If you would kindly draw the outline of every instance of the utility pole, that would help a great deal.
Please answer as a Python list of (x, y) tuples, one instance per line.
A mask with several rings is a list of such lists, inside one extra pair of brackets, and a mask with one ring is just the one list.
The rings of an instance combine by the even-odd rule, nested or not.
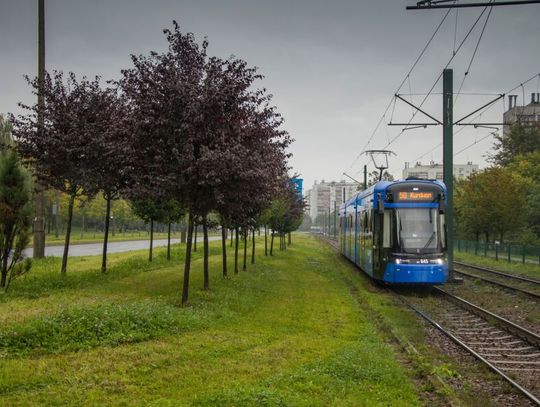
[[(45, 74), (45, 23), (44, 0), (38, 0), (38, 81), (40, 85), (38, 93), (38, 131), (41, 137), (43, 136), (43, 120), (42, 111), (44, 107), (44, 97), (42, 88)], [(41, 186), (38, 183), (37, 188), (35, 214), (34, 224), (33, 253), (33, 258), (40, 258), (44, 257), (45, 250), (44, 207), (44, 194)]]
[(453, 114), (453, 69), (444, 69), (443, 74), (443, 179), (447, 189), (447, 202), (445, 216), (447, 232), (446, 242), (447, 248), (447, 255), (449, 271), (449, 280), (453, 279), (453, 263), (454, 255), (453, 250), (454, 242), (453, 207)]

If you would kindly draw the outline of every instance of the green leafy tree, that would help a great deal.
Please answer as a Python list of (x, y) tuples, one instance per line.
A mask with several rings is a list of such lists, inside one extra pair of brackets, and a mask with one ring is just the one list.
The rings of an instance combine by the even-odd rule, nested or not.
[(518, 122), (512, 126), (509, 132), (505, 134), (499, 134), (495, 135), (496, 141), (494, 147), (495, 153), (488, 158), (495, 164), (505, 166), (511, 163), (518, 155), (525, 155), (540, 150), (540, 128), (527, 126)]
[(11, 138), (12, 127), (9, 121), (6, 120), (3, 115), (0, 114), (0, 150), (5, 150), (13, 144), (12, 137)]
[(170, 245), (171, 223), (178, 222), (183, 215), (180, 206), (175, 200), (171, 199), (152, 200), (150, 199), (140, 199), (131, 201), (132, 207), (136, 215), (140, 217), (145, 223), (150, 224), (150, 238), (149, 261), (152, 262), (153, 242), (154, 222), (159, 222), (168, 224), (168, 243), (167, 258), (170, 259)]
[(30, 260), (24, 260), (23, 251), (28, 244), (30, 239), (31, 209), (31, 195), (30, 178), (20, 163), (19, 159), (15, 152), (11, 150), (0, 151), (0, 271), (1, 275), (0, 282), (0, 287), (7, 291), (12, 280), (17, 277), (29, 271), (31, 265)]
[(460, 183), (457, 189), (455, 202), (457, 219), (462, 230), (475, 234), (477, 238), (483, 233), (487, 242), (496, 236), (502, 241), (508, 234), (522, 229), (526, 223), (527, 199), (525, 192), (527, 184), (524, 179), (507, 168), (499, 167), (491, 167), (482, 172), (472, 174), (469, 179)]
[[(368, 173), (368, 184), (367, 186), (369, 187), (379, 182), (379, 170), (375, 170)], [(388, 171), (384, 171), (382, 175), (382, 181), (392, 181), (395, 179), (394, 178)]]
[(516, 156), (508, 166), (508, 168), (523, 179), (527, 186), (525, 190), (521, 192), (526, 194), (527, 199), (526, 218), (527, 228), (536, 235), (537, 238), (540, 238), (540, 149), (539, 149), (531, 153)]

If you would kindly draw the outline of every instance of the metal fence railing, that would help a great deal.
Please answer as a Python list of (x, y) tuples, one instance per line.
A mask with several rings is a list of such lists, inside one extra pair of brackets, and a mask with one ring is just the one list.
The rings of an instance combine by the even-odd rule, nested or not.
[(529, 246), (495, 242), (496, 243), (481, 242), (465, 240), (455, 240), (454, 250), (458, 252), (463, 252), (473, 254), (479, 256), (493, 258), (496, 260), (511, 262), (518, 262), (530, 264), (536, 264), (540, 265), (540, 247)]

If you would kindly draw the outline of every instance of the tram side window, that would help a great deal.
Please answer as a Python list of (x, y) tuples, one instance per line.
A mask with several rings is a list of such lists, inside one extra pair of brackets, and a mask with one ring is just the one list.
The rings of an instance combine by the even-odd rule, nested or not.
[(383, 226), (383, 246), (384, 248), (388, 248), (392, 247), (391, 231), (392, 219), (392, 212), (387, 210), (384, 211)]

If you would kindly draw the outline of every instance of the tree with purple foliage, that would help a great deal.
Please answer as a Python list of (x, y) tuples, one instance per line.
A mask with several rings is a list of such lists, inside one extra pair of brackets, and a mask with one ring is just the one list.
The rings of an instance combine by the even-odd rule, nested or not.
[(107, 88), (99, 92), (95, 102), (100, 108), (90, 140), (89, 161), (89, 182), (93, 191), (101, 191), (106, 202), (105, 222), (101, 272), (106, 274), (107, 268), (107, 253), (111, 214), (111, 205), (112, 201), (120, 198), (122, 194), (130, 185), (136, 164), (132, 161), (133, 153), (133, 147), (131, 143), (131, 114), (124, 96), (119, 93), (117, 88)]
[[(66, 273), (74, 204), (76, 199), (83, 195), (92, 196), (93, 190), (90, 179), (94, 159), (102, 160), (95, 156), (96, 140), (101, 138), (107, 127), (103, 114), (109, 107), (109, 103), (100, 87), (100, 79), (89, 80), (84, 77), (78, 81), (74, 73), (69, 73), (65, 79), (62, 72), (55, 72), (53, 76), (46, 72), (42, 86), (37, 78), (32, 80), (26, 78), (35, 95), (41, 87), (44, 100), (43, 108), (37, 103), (33, 105), (18, 104), (27, 112), (16, 117), (11, 115), (14, 126), (13, 133), (17, 140), (17, 148), (28, 164), (32, 166), (40, 184), (65, 192), (69, 197), (67, 223), (61, 272)], [(37, 121), (38, 113), (41, 112), (42, 122)]]
[[(193, 236), (194, 218), (197, 214), (197, 201), (201, 199), (201, 192), (194, 188), (193, 181), (200, 179), (193, 164), (201, 154), (201, 144), (194, 141), (200, 136), (197, 131), (201, 124), (201, 86), (204, 76), (207, 43), (197, 44), (192, 34), (181, 34), (178, 24), (174, 23), (174, 30), (164, 30), (169, 46), (167, 51), (161, 54), (152, 51), (148, 56), (132, 56), (133, 67), (122, 71), (122, 77), (118, 83), (131, 105), (131, 143), (133, 150), (132, 161), (136, 166), (130, 188), (136, 195), (149, 196), (172, 196), (188, 213), (188, 225), (184, 271), (184, 285), (182, 303), (186, 303), (191, 261), (191, 249)], [(209, 201), (211, 197), (205, 195), (205, 200)]]

